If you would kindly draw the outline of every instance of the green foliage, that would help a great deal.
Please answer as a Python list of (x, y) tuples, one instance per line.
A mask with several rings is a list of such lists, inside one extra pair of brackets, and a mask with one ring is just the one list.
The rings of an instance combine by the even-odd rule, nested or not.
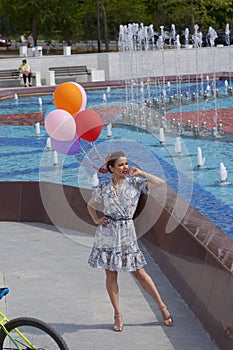
[(27, 35), (32, 32), (35, 39), (39, 36), (49, 39), (58, 39), (62, 41), (71, 42), (78, 39), (78, 37), (81, 32), (81, 25), (80, 24), (82, 17), (79, 11), (80, 4), (72, 0), (66, 0), (64, 3), (59, 0), (29, 0), (25, 1), (21, 0), (1, 0), (0, 7), (0, 15), (4, 20), (5, 26), (4, 30), (5, 34), (14, 36), (23, 33)]
[(163, 26), (170, 31), (171, 24), (175, 24), (177, 32), (182, 32), (187, 26), (192, 34), (194, 31), (194, 25), (198, 23), (200, 31), (205, 35), (208, 31), (208, 27), (211, 26), (217, 31), (224, 31), (227, 22), (233, 28), (233, 0), (126, 0), (66, 0), (64, 3), (59, 0), (0, 0), (0, 33), (12, 37), (19, 37), (22, 32), (27, 35), (32, 31), (35, 40), (39, 37), (47, 40), (56, 39), (70, 44), (79, 40), (97, 40), (97, 10), (96, 6), (98, 3), (100, 26), (100, 32), (101, 40), (117, 40), (119, 31), (120, 24), (136, 23), (153, 24), (155, 30), (160, 31), (160, 26)]

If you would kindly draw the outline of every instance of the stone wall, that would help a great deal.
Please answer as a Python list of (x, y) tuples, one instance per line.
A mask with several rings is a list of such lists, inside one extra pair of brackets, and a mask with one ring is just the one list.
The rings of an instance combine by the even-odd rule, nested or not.
[[(194, 74), (198, 76), (201, 74), (206, 74), (215, 72), (230, 72), (232, 69), (233, 47), (204, 47), (202, 48), (183, 48), (179, 50), (173, 49), (169, 49), (162, 51), (157, 50), (151, 51), (142, 51), (122, 53), (118, 52), (79, 54), (32, 57), (27, 58), (31, 66), (33, 72), (40, 72), (42, 84), (45, 84), (48, 73), (49, 67), (64, 66), (71, 66), (86, 65), (88, 69), (100, 70), (104, 70), (105, 80), (116, 80), (135, 79), (141, 77), (158, 77), (162, 78), (171, 75), (182, 77), (184, 75)], [(1, 58), (1, 69), (17, 69), (23, 57), (9, 58)]]
[[(184, 218), (181, 223), (174, 215), (170, 215), (177, 196), (172, 190), (168, 189), (165, 204), (161, 204), (159, 200), (151, 197), (141, 196), (135, 218), (136, 229), (143, 243), (163, 271), (202, 323), (212, 339), (223, 350), (232, 350), (232, 341), (224, 338), (224, 331), (226, 327), (233, 323), (233, 276), (232, 271), (233, 256), (229, 254), (219, 256), (219, 250), (224, 251), (227, 246), (232, 246), (232, 240), (217, 228), (190, 205)], [(93, 234), (95, 229), (86, 208), (86, 203), (91, 194), (90, 190), (81, 189), (77, 187), (67, 186), (44, 182), (1, 182), (0, 187), (1, 208), (0, 215), (0, 221), (38, 222), (55, 225), (59, 228), (65, 228)], [(142, 235), (143, 229), (143, 222), (154, 219), (153, 215), (157, 216), (156, 221), (146, 233)], [(168, 233), (167, 224), (173, 222), (174, 229)], [(209, 238), (209, 232), (215, 233), (211, 240)]]

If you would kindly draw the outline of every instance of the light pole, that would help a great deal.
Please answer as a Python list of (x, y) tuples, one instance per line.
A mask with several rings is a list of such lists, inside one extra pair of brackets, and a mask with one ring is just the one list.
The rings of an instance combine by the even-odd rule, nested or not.
[(101, 51), (100, 35), (100, 26), (99, 15), (99, 11), (98, 0), (96, 0), (96, 9), (97, 23), (97, 27), (98, 43), (98, 53), (102, 52)]

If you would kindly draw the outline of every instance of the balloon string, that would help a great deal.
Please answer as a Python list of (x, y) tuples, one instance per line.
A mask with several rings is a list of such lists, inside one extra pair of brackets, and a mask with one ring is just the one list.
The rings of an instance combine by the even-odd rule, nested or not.
[(89, 163), (95, 170), (99, 171), (100, 167), (93, 163), (93, 162), (89, 157), (87, 154), (87, 153), (83, 147), (82, 147), (80, 143), (80, 147), (82, 151), (87, 159)]
[(103, 159), (103, 157), (98, 150), (93, 142), (91, 143), (98, 156), (99, 156), (102, 161)]
[(88, 155), (84, 148), (82, 146), (80, 142), (80, 147), (85, 156), (88, 160), (88, 161), (92, 163), (91, 160)]

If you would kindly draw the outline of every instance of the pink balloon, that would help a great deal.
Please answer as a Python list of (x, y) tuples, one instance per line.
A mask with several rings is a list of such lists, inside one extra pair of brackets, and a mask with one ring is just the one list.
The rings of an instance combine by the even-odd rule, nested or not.
[(83, 87), (79, 84), (75, 82), (71, 82), (74, 84), (78, 87), (82, 95), (82, 103), (80, 108), (78, 112), (76, 113), (80, 112), (86, 108), (87, 100), (87, 96), (85, 91)]
[(45, 128), (49, 135), (54, 139), (61, 141), (68, 141), (73, 140), (76, 134), (76, 124), (74, 119), (72, 115), (68, 112), (64, 110), (60, 109), (56, 109), (56, 110), (51, 111), (47, 116), (45, 120)]

